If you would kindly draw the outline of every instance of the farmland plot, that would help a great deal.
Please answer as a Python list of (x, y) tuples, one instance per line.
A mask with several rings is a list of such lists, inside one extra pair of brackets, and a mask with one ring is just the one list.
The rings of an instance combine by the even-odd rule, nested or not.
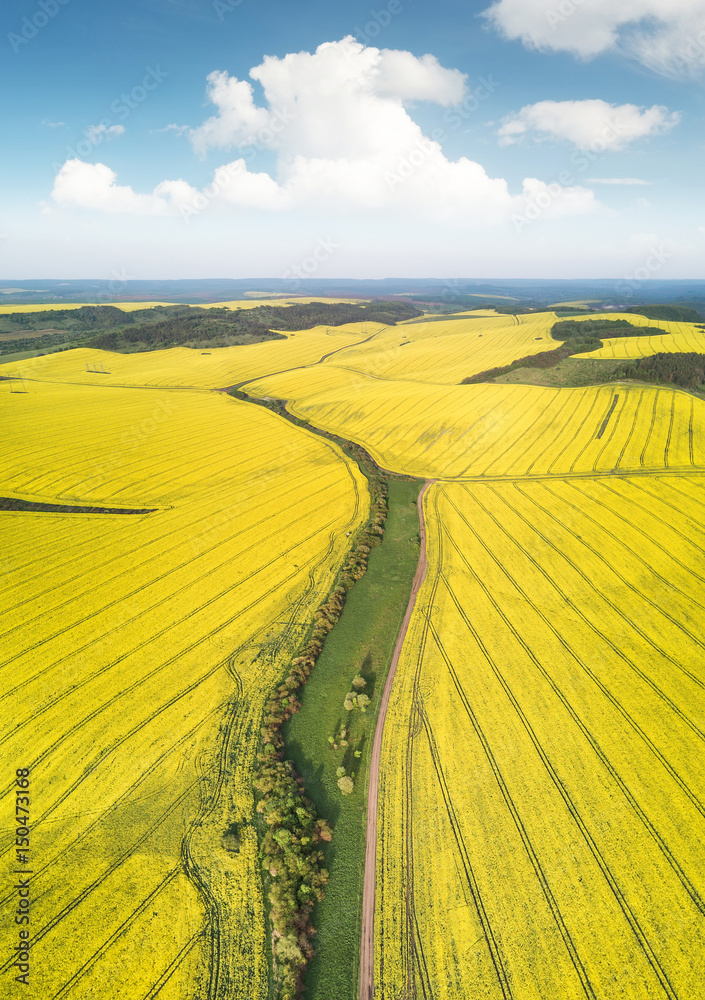
[(670, 353), (705, 353), (705, 329), (694, 324), (680, 323), (661, 323), (660, 326), (669, 331), (667, 334), (651, 335), (645, 329), (645, 336), (604, 339), (604, 347), (600, 350), (587, 354), (576, 355), (576, 357), (587, 357), (595, 359), (633, 359), (650, 356), (659, 352)]
[(28, 380), (102, 386), (140, 386), (214, 389), (225, 387), (248, 378), (316, 363), (326, 355), (360, 342), (385, 328), (380, 323), (354, 323), (338, 327), (318, 327), (311, 330), (285, 334), (286, 340), (267, 341), (256, 344), (201, 350), (180, 347), (134, 354), (123, 354), (88, 348), (81, 348), (27, 360), (8, 363), (1, 367), (4, 376), (21, 376)]
[(402, 323), (389, 328), (367, 344), (351, 347), (337, 354), (325, 363), (346, 367), (359, 372), (391, 380), (456, 384), (466, 377), (497, 366), (508, 364), (520, 358), (557, 348), (560, 343), (550, 338), (550, 330), (557, 317), (552, 313), (517, 317), (500, 315), (488, 317), (480, 313), (466, 317), (420, 322)]
[[(0, 663), (2, 682), (3, 864), (13, 866), (8, 831), (15, 768), (31, 769), (32, 973), (29, 997), (81, 1000), (101, 996), (179, 1000), (189, 996), (266, 998), (268, 990), (266, 930), (253, 810), (252, 773), (264, 703), (297, 645), (347, 548), (346, 533), (357, 527), (367, 510), (365, 480), (337, 449), (259, 409), (216, 394), (31, 383), (26, 394), (0, 392), (0, 414), (9, 428), (0, 466), (4, 494), (29, 501), (153, 511), (141, 514), (0, 513), (5, 594)], [(16, 900), (7, 883), (1, 902), (4, 975), (16, 937), (13, 921)]]
[(704, 579), (702, 565), (705, 475), (680, 478), (662, 477), (434, 485), (426, 496), (430, 569), (402, 655), (385, 732), (378, 851), (376, 996), (480, 997), (525, 1000), (700, 998), (705, 956), (705, 765)]
[(130, 1000), (267, 997), (265, 917), (257, 864), (251, 781), (263, 705), (323, 594), (367, 503), (365, 486), (338, 450), (262, 410), (204, 390), (245, 380), (252, 395), (284, 398), (295, 415), (365, 446), (384, 468), (439, 480), (426, 494), (430, 566), (397, 671), (383, 749), (376, 933), (376, 1000), (422, 997), (515, 1000), (701, 1000), (705, 887), (704, 686), (705, 407), (684, 392), (637, 386), (549, 389), (532, 386), (444, 384), (547, 347), (552, 315), (541, 317), (486, 317), (383, 327), (371, 324), (296, 333), (279, 342), (201, 352), (181, 348), (132, 356), (76, 351), (2, 367), (6, 374), (30, 374), (25, 395), (0, 388), (0, 413), (12, 416), (14, 436), (0, 457), (3, 493), (26, 500), (140, 510), (142, 514), (0, 514), (10, 612), (2, 632), (3, 699), (12, 722), (0, 744), (6, 775), (30, 765), (36, 786), (33, 840), (37, 858), (36, 997), (98, 998), (105, 982)]
[(252, 394), (288, 397), (290, 410), (313, 424), (361, 442), (383, 467), (425, 478), (490, 477), (513, 475), (545, 475), (635, 470), (705, 468), (705, 403), (680, 391), (622, 385), (579, 389), (551, 389), (532, 386), (491, 384), (447, 386), (391, 382), (342, 371), (326, 374), (325, 365), (259, 380), (250, 387)]

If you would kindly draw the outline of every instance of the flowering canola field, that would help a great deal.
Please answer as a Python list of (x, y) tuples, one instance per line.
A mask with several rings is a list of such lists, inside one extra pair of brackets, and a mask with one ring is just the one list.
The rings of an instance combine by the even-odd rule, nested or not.
[(590, 354), (576, 355), (578, 357), (588, 357), (596, 359), (632, 359), (650, 356), (657, 353), (705, 353), (705, 328), (699, 328), (696, 324), (678, 323), (662, 323), (658, 324), (669, 331), (664, 335), (648, 335), (626, 338), (613, 338), (605, 339), (603, 348)]
[[(59, 304), (40, 304), (16, 305), (0, 304), (0, 314), (41, 312), (51, 310), (70, 310), (77, 309), (87, 306), (95, 306), (97, 303), (63, 303)], [(168, 306), (174, 303), (158, 301), (147, 301), (143, 302), (122, 302), (100, 303), (112, 305), (125, 311), (134, 311), (159, 306)]]
[[(373, 342), (340, 353), (320, 367), (270, 376), (249, 386), (251, 393), (284, 397), (297, 415), (364, 444), (384, 467), (436, 480), (425, 496), (429, 568), (404, 644), (385, 726), (380, 775), (375, 927), (375, 1000), (425, 996), (445, 1000), (480, 997), (501, 1000), (700, 1000), (705, 966), (705, 576), (702, 571), (705, 529), (705, 402), (681, 391), (623, 384), (579, 389), (552, 389), (518, 385), (440, 385), (422, 369), (404, 376)], [(626, 349), (649, 342), (632, 338), (613, 342)], [(692, 330), (673, 331), (668, 338), (693, 337)], [(508, 346), (493, 364), (513, 360)]]
[[(18, 766), (31, 771), (32, 968), (30, 998), (104, 998), (268, 997), (266, 931), (253, 811), (251, 777), (263, 707), (346, 551), (347, 535), (367, 513), (366, 482), (339, 450), (261, 409), (215, 393), (27, 383), (27, 393), (10, 393), (0, 381), (0, 418), (7, 430), (0, 459), (1, 495), (57, 504), (151, 510), (142, 514), (0, 513), (0, 547), (5, 588), (0, 650), (2, 686), (3, 864), (12, 869), (15, 848), (6, 831), (15, 794), (8, 781)], [(7, 879), (0, 898), (3, 971), (9, 982), (16, 899)], [(233, 818), (239, 825), (239, 846), (226, 850), (221, 836)]]
[[(27, 763), (36, 775), (35, 841), (37, 853), (36, 997), (84, 999), (106, 996), (102, 982), (131, 1000), (264, 999), (267, 995), (265, 922), (252, 821), (251, 769), (264, 705), (367, 508), (365, 484), (337, 449), (258, 408), (207, 390), (243, 382), (251, 395), (283, 398), (298, 417), (364, 445), (383, 468), (436, 481), (424, 495), (429, 565), (397, 669), (382, 745), (376, 886), (374, 1000), (422, 997), (446, 1000), (701, 1000), (705, 961), (705, 578), (705, 401), (678, 390), (620, 383), (572, 390), (501, 384), (458, 385), (468, 375), (548, 348), (553, 314), (512, 318), (497, 315), (304, 331), (281, 341), (202, 353), (185, 349), (130, 355), (78, 350), (2, 367), (2, 374), (25, 377), (26, 394), (0, 387), (0, 417), (12, 418), (13, 433), (0, 457), (1, 493), (26, 499), (154, 511), (143, 515), (0, 513), (10, 610), (0, 643), (4, 702), (12, 722), (0, 739), (6, 774)], [(699, 350), (697, 327), (627, 317), (645, 326), (645, 337), (608, 341), (605, 352)], [(238, 852), (220, 846), (224, 816), (235, 812), (242, 826)], [(649, 338), (650, 324), (670, 332)]]
[[(649, 356), (659, 352), (674, 353), (683, 353), (688, 352), (705, 353), (705, 324), (699, 324), (649, 319), (638, 314), (622, 313), (595, 313), (589, 316), (575, 317), (574, 321), (624, 319), (635, 326), (644, 328), (644, 336), (611, 338), (601, 336), (605, 347), (596, 351), (575, 356), (596, 359), (632, 359)], [(649, 328), (658, 328), (659, 334), (649, 334)]]
[[(174, 302), (154, 301), (140, 301), (134, 302), (112, 301), (102, 301), (98, 303), (69, 303), (20, 305), (0, 304), (0, 314), (4, 314), (16, 312), (34, 312), (52, 310), (78, 309), (85, 306), (110, 305), (125, 311), (133, 311), (160, 306), (174, 306)], [(208, 303), (192, 303), (202, 308), (252, 309), (264, 305), (274, 305), (281, 306), (295, 304), (307, 304), (322, 300), (314, 298), (294, 296), (279, 298), (247, 299)], [(334, 303), (342, 303), (355, 302), (359, 300), (329, 298), (324, 301)]]
[(402, 654), (386, 724), (381, 766), (381, 814), (378, 837), (375, 997), (426, 996), (447, 1000), (468, 997), (526, 1000), (657, 1000), (700, 1000), (705, 962), (705, 769), (702, 762), (705, 733), (705, 577), (703, 573), (705, 470), (694, 476), (436, 484), (425, 494), (430, 567)]
[(705, 402), (680, 391), (622, 385), (573, 389), (553, 389), (523, 385), (489, 384), (447, 386), (384, 381), (324, 365), (307, 371), (287, 373), (257, 381), (247, 389), (253, 394), (288, 398), (291, 411), (317, 425), (362, 443), (383, 467), (425, 478), (489, 477), (659, 469), (685, 469), (705, 467)]
[(88, 348), (80, 348), (64, 352), (0, 365), (2, 375), (39, 381), (104, 386), (136, 386), (215, 389), (227, 387), (243, 380), (274, 372), (314, 365), (327, 355), (356, 343), (384, 329), (383, 325), (354, 323), (338, 327), (318, 327), (311, 330), (285, 334), (286, 339), (202, 351), (179, 347), (158, 351), (130, 354), (123, 354)]
[(479, 311), (471, 314), (460, 314), (449, 319), (405, 322), (386, 329), (367, 344), (351, 347), (337, 354), (325, 363), (390, 380), (457, 384), (466, 377), (541, 352), (557, 348), (560, 344), (550, 337), (550, 329), (557, 319), (553, 313), (520, 316), (492, 315)]

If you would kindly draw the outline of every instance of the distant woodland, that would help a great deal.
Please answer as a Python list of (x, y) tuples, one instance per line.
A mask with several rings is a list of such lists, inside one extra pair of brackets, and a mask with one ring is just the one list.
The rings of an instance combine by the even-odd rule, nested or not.
[(654, 305), (644, 305), (629, 307), (628, 311), (634, 314), (642, 315), (650, 319), (663, 321), (678, 322), (701, 323), (703, 319), (702, 315), (694, 308), (680, 305), (660, 304)]
[(343, 324), (372, 322), (393, 325), (400, 321), (420, 316), (422, 312), (411, 304), (379, 300), (368, 303), (352, 304), (317, 302), (287, 306), (265, 305), (250, 309), (203, 308), (184, 305), (162, 306), (126, 312), (114, 306), (88, 306), (66, 311), (47, 310), (23, 313), (11, 313), (0, 317), (0, 332), (6, 334), (17, 331), (18, 337), (3, 340), (0, 349), (2, 354), (39, 349), (53, 351), (81, 346), (128, 353), (182, 346), (193, 348), (212, 348), (252, 343), (281, 338), (281, 333), (307, 329), (319, 325), (335, 327)]

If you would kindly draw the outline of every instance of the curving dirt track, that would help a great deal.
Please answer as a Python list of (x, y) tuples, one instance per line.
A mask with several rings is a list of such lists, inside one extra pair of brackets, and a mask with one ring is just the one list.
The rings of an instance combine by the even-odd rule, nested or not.
[(359, 1000), (373, 1000), (374, 990), (374, 924), (377, 822), (380, 756), (385, 719), (399, 657), (419, 591), (427, 573), (426, 535), (423, 508), (423, 497), (434, 481), (427, 480), (418, 497), (420, 536), (420, 550), (419, 559), (406, 611), (394, 650), (382, 697), (375, 731), (370, 764), (367, 816), (365, 866), (363, 895)]

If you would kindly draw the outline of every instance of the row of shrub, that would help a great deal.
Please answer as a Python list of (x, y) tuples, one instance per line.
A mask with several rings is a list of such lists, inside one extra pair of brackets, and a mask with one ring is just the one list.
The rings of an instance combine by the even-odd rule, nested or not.
[[(317, 816), (314, 805), (305, 795), (304, 782), (287, 758), (282, 729), (285, 723), (301, 707), (297, 695), (306, 682), (322, 650), (327, 636), (338, 620), (343, 609), (347, 591), (365, 574), (371, 549), (381, 543), (387, 514), (388, 478), (365, 450), (351, 442), (311, 427), (312, 431), (338, 443), (354, 458), (367, 478), (371, 497), (370, 513), (366, 524), (358, 532), (339, 572), (334, 588), (315, 612), (310, 634), (292, 661), (287, 674), (272, 694), (266, 706), (261, 730), (262, 744), (258, 754), (255, 787), (258, 799), (257, 810), (263, 819), (264, 833), (260, 838), (261, 861), (268, 887), (275, 973), (280, 1000), (293, 1000), (301, 995), (304, 970), (313, 953), (312, 938), (315, 933), (311, 920), (314, 903), (322, 899), (328, 878), (320, 842), (331, 840), (332, 830), (328, 823)], [(308, 425), (287, 412), (282, 401), (254, 399), (235, 389), (230, 394), (273, 410), (297, 425)]]

